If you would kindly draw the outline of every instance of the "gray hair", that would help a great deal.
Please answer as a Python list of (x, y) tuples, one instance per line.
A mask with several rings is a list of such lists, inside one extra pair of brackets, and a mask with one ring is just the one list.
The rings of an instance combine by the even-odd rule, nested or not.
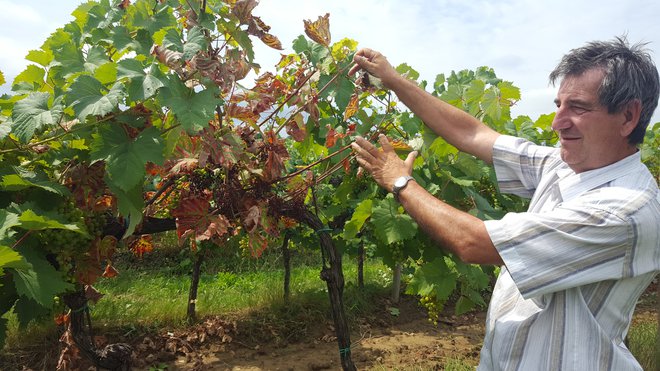
[(554, 85), (556, 80), (563, 77), (579, 75), (590, 69), (599, 68), (604, 71), (604, 76), (598, 91), (599, 102), (608, 108), (608, 113), (612, 114), (621, 111), (627, 103), (636, 100), (641, 102), (641, 112), (639, 122), (628, 138), (629, 143), (633, 145), (642, 144), (646, 129), (658, 104), (660, 85), (658, 71), (646, 48), (646, 43), (640, 43), (630, 46), (625, 36), (620, 36), (611, 41), (593, 41), (580, 48), (573, 49), (563, 57), (557, 66), (549, 75), (550, 83)]

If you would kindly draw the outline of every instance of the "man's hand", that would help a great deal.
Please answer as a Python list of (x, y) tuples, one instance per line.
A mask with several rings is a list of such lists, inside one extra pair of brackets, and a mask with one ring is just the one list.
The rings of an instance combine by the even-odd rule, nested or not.
[(377, 148), (362, 137), (356, 137), (356, 140), (350, 145), (356, 154), (358, 163), (362, 168), (371, 174), (376, 182), (386, 190), (391, 192), (393, 187), (394, 181), (401, 176), (411, 175), (414, 161), (417, 155), (416, 151), (409, 153), (405, 161), (400, 159), (385, 135), (379, 134), (379, 141), (382, 149)]
[(392, 88), (394, 80), (400, 76), (398, 73), (388, 61), (385, 56), (378, 52), (370, 49), (365, 48), (360, 50), (355, 54), (353, 59), (356, 64), (349, 70), (348, 74), (353, 75), (361, 69), (378, 78), (382, 81), (384, 87), (388, 89)]

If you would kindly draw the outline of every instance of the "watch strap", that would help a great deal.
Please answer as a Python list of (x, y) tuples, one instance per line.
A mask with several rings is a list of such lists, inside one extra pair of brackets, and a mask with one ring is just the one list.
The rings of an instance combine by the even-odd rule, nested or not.
[(399, 197), (399, 193), (407, 186), (410, 181), (415, 179), (412, 176), (408, 175), (407, 176), (403, 176), (395, 180), (394, 185), (392, 191), (394, 198), (398, 201)]

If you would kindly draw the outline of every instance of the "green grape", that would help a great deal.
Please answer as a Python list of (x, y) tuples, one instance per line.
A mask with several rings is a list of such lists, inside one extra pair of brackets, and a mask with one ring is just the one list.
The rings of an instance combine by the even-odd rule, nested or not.
[(422, 296), (420, 299), (420, 304), (426, 309), (427, 313), (428, 321), (432, 323), (437, 326), (438, 321), (440, 314), (441, 307), (437, 301), (435, 297), (429, 296)]
[(398, 262), (402, 262), (406, 259), (405, 258), (403, 251), (403, 242), (401, 241), (397, 241), (390, 245), (391, 256), (392, 256), (393, 261)]

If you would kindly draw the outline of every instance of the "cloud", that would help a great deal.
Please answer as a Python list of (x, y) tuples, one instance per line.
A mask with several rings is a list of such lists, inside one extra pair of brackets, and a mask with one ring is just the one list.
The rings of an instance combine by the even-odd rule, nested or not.
[(0, 9), (2, 9), (2, 12), (0, 12), (0, 22), (10, 21), (11, 23), (18, 22), (26, 22), (35, 23), (40, 22), (43, 20), (42, 16), (33, 8), (23, 4), (17, 4), (13, 2), (5, 0), (0, 0)]
[[(480, 0), (408, 0), (404, 2), (392, 0), (262, 0), (253, 12), (272, 28), (271, 32), (280, 38), (286, 53), (292, 52), (291, 43), (299, 35), (304, 34), (303, 19), (314, 19), (329, 12), (333, 42), (348, 37), (358, 41), (360, 47), (368, 47), (381, 51), (394, 64), (407, 63), (420, 72), (422, 78), (432, 82), (438, 73), (448, 73), (453, 70), (472, 69), (485, 65), (493, 68), (499, 77), (512, 82), (521, 89), (523, 97), (513, 111), (534, 118), (541, 114), (554, 111), (554, 88), (548, 86), (547, 76), (565, 52), (592, 40), (610, 39), (616, 35), (627, 34), (631, 41), (649, 41), (657, 61), (660, 54), (660, 23), (656, 18), (660, 11), (660, 2), (653, 0), (630, 2), (615, 0), (603, 0), (596, 4), (590, 1), (568, 0), (556, 0), (550, 3), (533, 0), (504, 0), (500, 1)], [(12, 37), (0, 38), (0, 47), (7, 56), (0, 57), (0, 70), (4, 71), (8, 81), (28, 63), (22, 59), (28, 50), (39, 47), (48, 34), (71, 19), (70, 14), (80, 2), (73, 0), (61, 1), (34, 0), (27, 2), (0, 0), (3, 20), (1, 27), (7, 29), (1, 33)], [(254, 39), (256, 59), (262, 66), (262, 70), (271, 69), (279, 61), (281, 52), (269, 48)], [(11, 18), (21, 18), (24, 22), (13, 22)], [(660, 121), (660, 113), (656, 113), (655, 121)]]

